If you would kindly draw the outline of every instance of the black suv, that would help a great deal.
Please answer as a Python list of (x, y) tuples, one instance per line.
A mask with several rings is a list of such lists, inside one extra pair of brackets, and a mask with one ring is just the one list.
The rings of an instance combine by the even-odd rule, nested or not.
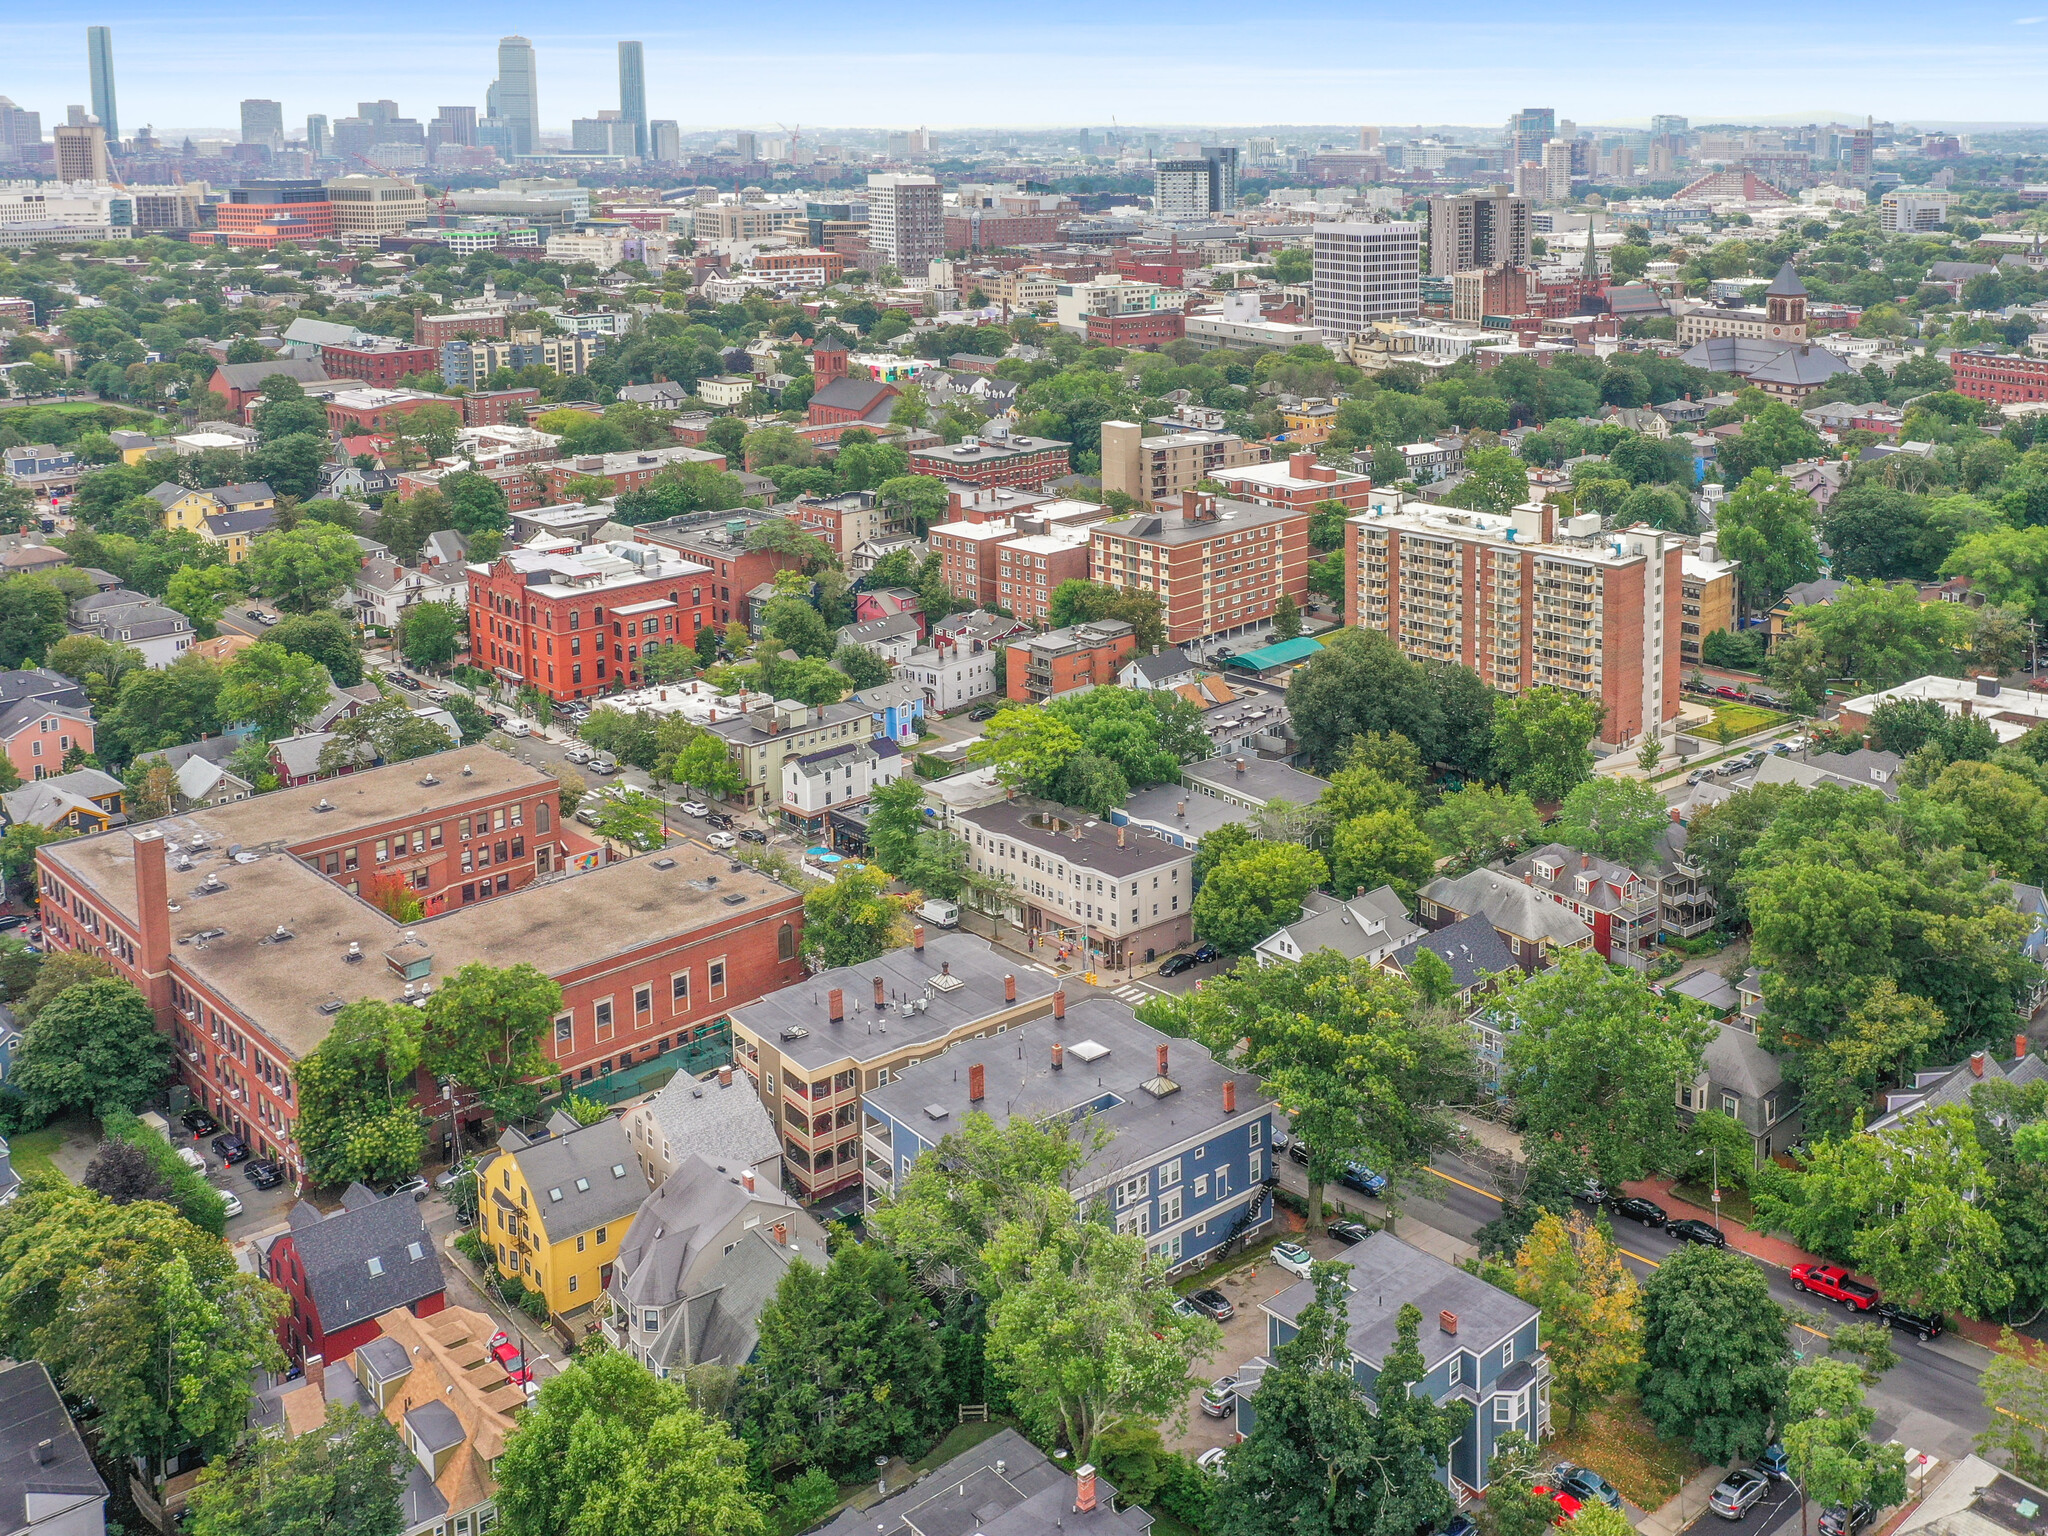
[(269, 1189), (275, 1187), (283, 1181), (283, 1172), (275, 1161), (264, 1160), (251, 1162), (243, 1169), (244, 1174), (258, 1189)]
[(206, 1110), (197, 1106), (193, 1106), (182, 1113), (179, 1121), (197, 1138), (211, 1135), (219, 1130), (218, 1124)]
[(1945, 1329), (1944, 1318), (1939, 1314), (1913, 1312), (1890, 1302), (1880, 1301), (1873, 1310), (1877, 1316), (1895, 1328), (1914, 1333), (1923, 1342), (1941, 1335)]
[(1688, 1218), (1669, 1223), (1666, 1229), (1671, 1235), (1685, 1241), (1712, 1247), (1725, 1249), (1728, 1245), (1723, 1233), (1708, 1223), (1696, 1219)]
[(250, 1148), (239, 1136), (228, 1133), (216, 1136), (211, 1143), (214, 1152), (225, 1164), (232, 1166), (248, 1159), (251, 1155)]
[(1170, 977), (1194, 969), (1198, 963), (1194, 956), (1184, 953), (1171, 956), (1159, 966), (1157, 974), (1162, 977)]

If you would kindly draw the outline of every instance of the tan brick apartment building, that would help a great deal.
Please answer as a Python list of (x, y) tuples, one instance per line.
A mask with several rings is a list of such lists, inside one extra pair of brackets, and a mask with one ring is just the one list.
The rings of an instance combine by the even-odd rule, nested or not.
[(1282, 462), (1244, 465), (1217, 471), (1212, 477), (1224, 486), (1232, 498), (1262, 505), (1310, 510), (1329, 500), (1350, 509), (1362, 511), (1367, 507), (1372, 486), (1370, 477), (1323, 464), (1314, 452), (1296, 452)]
[(1099, 583), (1153, 593), (1162, 599), (1168, 642), (1174, 644), (1233, 632), (1269, 619), (1283, 591), (1299, 605), (1307, 603), (1309, 510), (1261, 505), (1190, 491), (1182, 492), (1179, 512), (1135, 514), (1100, 522), (1091, 531), (1090, 578)]
[(1122, 492), (1150, 505), (1177, 500), (1182, 492), (1226, 469), (1269, 461), (1271, 448), (1227, 432), (1192, 429), (1145, 437), (1143, 423), (1105, 421), (1102, 425), (1101, 482), (1105, 492)]
[[(919, 927), (911, 947), (889, 951), (864, 964), (821, 972), (731, 1012), (734, 1058), (780, 1131), (786, 1168), (804, 1200), (819, 1198), (862, 1180), (862, 1093), (891, 1082), (900, 1071), (961, 1041), (1003, 1034), (1016, 1023), (1053, 1011), (1056, 982), (1045, 970), (997, 952), (987, 939), (959, 932), (927, 936)], [(884, 1148), (879, 1163), (892, 1167)]]
[[(39, 896), (51, 945), (95, 955), (143, 991), (175, 1047), (180, 1082), (233, 1133), (302, 1173), (293, 1138), (296, 1064), (319, 1045), (340, 1008), (365, 997), (401, 1002), (440, 986), (465, 964), (533, 964), (562, 985), (563, 1005), (544, 1048), (565, 1085), (657, 1059), (717, 1030), (726, 1007), (796, 980), (802, 913), (798, 893), (693, 844), (610, 864), (562, 826), (553, 778), (493, 754), (457, 751), (51, 845), (38, 852)], [(423, 901), (427, 916), (401, 925), (357, 891), (378, 870)]]
[(1346, 559), (1353, 623), (1390, 634), (1411, 658), (1454, 662), (1470, 667), (1491, 686), (1511, 694), (1544, 684), (1596, 698), (1607, 708), (1600, 740), (1625, 745), (1679, 712), (1680, 629), (1671, 599), (1681, 593), (1684, 546), (1679, 536), (1647, 528), (1604, 533), (1595, 514), (1559, 521), (1549, 504), (1530, 504), (1505, 515), (1463, 511), (1392, 497), (1346, 524)]

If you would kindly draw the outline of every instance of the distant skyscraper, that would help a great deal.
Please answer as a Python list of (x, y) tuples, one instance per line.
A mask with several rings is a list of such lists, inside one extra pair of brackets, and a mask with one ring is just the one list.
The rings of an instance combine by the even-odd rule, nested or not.
[(1651, 118), (1650, 129), (1651, 136), (1682, 135), (1688, 131), (1689, 121), (1685, 116), (1670, 114), (1656, 114)]
[(399, 110), (396, 102), (389, 99), (381, 99), (373, 102), (360, 102), (356, 111), (358, 116), (380, 126), (399, 116)]
[(749, 163), (758, 160), (757, 136), (750, 132), (735, 132), (735, 145), (738, 158)]
[(92, 109), (108, 142), (118, 141), (118, 133), (115, 82), (110, 27), (90, 26), (88, 30), (88, 56)]
[(1420, 307), (1419, 259), (1422, 227), (1403, 221), (1316, 223), (1312, 230), (1313, 271), (1312, 286), (1315, 321), (1334, 346), (1369, 330), (1376, 321), (1414, 318)]
[(681, 158), (679, 124), (671, 120), (655, 120), (649, 126), (651, 159), (662, 164), (676, 164)]
[(264, 99), (245, 99), (240, 103), (241, 141), (245, 143), (261, 143), (274, 151), (282, 148), (284, 133), (282, 107), (278, 101)]
[(637, 41), (622, 41), (618, 44), (620, 116), (631, 125), (633, 137), (633, 154), (644, 158), (648, 156), (649, 147), (645, 92), (643, 44)]
[(1220, 147), (1203, 146), (1200, 151), (1203, 158), (1209, 161), (1214, 168), (1212, 179), (1212, 211), (1226, 212), (1235, 210), (1238, 206), (1239, 150), (1236, 146)]
[(77, 125), (68, 124), (53, 127), (55, 168), (58, 181), (105, 183), (108, 179), (108, 163), (104, 130), (96, 123)]
[(920, 175), (872, 174), (868, 177), (870, 236), (872, 245), (902, 271), (913, 274), (921, 272), (926, 262), (945, 254), (941, 188), (935, 178)]
[(1159, 218), (1170, 221), (1206, 219), (1214, 206), (1214, 186), (1215, 166), (1207, 159), (1187, 158), (1154, 161), (1155, 189), (1153, 211)]
[(18, 108), (8, 97), (0, 96), (0, 160), (13, 160), (24, 158), (21, 152), (30, 145), (41, 146), (42, 134), (39, 113)]
[(503, 118), (510, 132), (510, 151), (517, 155), (531, 155), (541, 147), (537, 99), (537, 70), (533, 44), (523, 36), (511, 35), (501, 39), (498, 51), (498, 74), (493, 101), (493, 114)]
[(427, 128), (427, 139), (430, 146), (447, 145), (474, 146), (479, 142), (477, 109), (472, 106), (442, 106)]
[(1501, 266), (1527, 266), (1532, 250), (1528, 199), (1514, 196), (1503, 186), (1487, 191), (1429, 198), (1429, 269), (1434, 276), (1447, 277), (1463, 271)]
[(1510, 165), (1542, 161), (1544, 145), (1557, 134), (1556, 110), (1549, 108), (1526, 108), (1508, 119), (1506, 137)]
[(1569, 202), (1572, 182), (1572, 141), (1561, 139), (1552, 139), (1545, 144), (1542, 155), (1546, 201)]

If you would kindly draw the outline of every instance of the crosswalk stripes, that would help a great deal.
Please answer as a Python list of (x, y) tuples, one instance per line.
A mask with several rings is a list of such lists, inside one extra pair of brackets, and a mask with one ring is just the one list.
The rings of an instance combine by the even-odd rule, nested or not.
[(1154, 995), (1151, 989), (1135, 984), (1129, 984), (1115, 989), (1114, 996), (1134, 1004)]

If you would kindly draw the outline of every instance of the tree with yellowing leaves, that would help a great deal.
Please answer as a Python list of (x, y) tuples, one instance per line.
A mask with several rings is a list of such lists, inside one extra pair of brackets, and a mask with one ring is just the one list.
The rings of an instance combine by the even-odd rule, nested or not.
[(1575, 1211), (1567, 1220), (1547, 1211), (1539, 1217), (1508, 1272), (1500, 1275), (1497, 1282), (1542, 1310), (1544, 1339), (1555, 1382), (1555, 1397), (1567, 1412), (1566, 1431), (1574, 1427), (1580, 1411), (1631, 1384), (1642, 1360), (1639, 1289), (1609, 1234)]

